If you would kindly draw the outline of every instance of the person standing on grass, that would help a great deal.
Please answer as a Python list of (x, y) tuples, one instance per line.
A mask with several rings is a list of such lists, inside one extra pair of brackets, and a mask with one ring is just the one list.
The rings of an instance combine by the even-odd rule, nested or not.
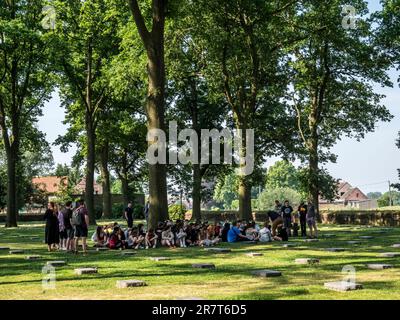
[(87, 252), (87, 245), (86, 240), (88, 235), (89, 217), (88, 212), (86, 208), (83, 200), (78, 201), (78, 207), (72, 214), (72, 223), (74, 227), (75, 231), (74, 233), (75, 237), (74, 245), (76, 254), (78, 253), (79, 245), (79, 239), (82, 239), (82, 246), (84, 254), (88, 253)]
[(132, 228), (133, 226), (133, 211), (132, 202), (130, 201), (125, 209), (124, 214), (126, 220), (128, 225), (128, 228)]
[(289, 205), (289, 201), (287, 200), (285, 200), (284, 204), (281, 208), (281, 214), (283, 222), (283, 228), (286, 229), (288, 236), (291, 236), (291, 232), (292, 218), (293, 208)]
[(307, 205), (302, 201), (299, 206), (298, 209), (298, 213), (300, 222), (301, 234), (302, 237), (306, 237), (307, 236), (306, 227), (306, 221), (307, 209)]
[(308, 207), (306, 216), (306, 220), (310, 230), (310, 237), (313, 238), (317, 238), (318, 236), (318, 232), (316, 224), (316, 216), (315, 207), (311, 199), (308, 202)]
[(65, 229), (67, 234), (66, 249), (69, 252), (73, 250), (73, 246), (74, 240), (73, 242), (74, 236), (74, 230), (71, 223), (72, 215), (72, 202), (68, 200), (65, 204), (65, 208), (61, 211), (63, 216)]
[(64, 250), (63, 251), (67, 250), (66, 248), (67, 242), (68, 236), (67, 238), (67, 233), (64, 222), (64, 218), (63, 214), (61, 210), (59, 210), (58, 213), (59, 231), (59, 238), (60, 236), (59, 246), (60, 250)]
[(48, 204), (48, 208), (45, 213), (43, 220), (47, 221), (46, 222), (45, 231), (45, 242), (48, 246), (48, 251), (50, 252), (57, 249), (57, 245), (59, 242), (59, 227), (58, 214), (58, 210), (54, 202), (51, 202)]

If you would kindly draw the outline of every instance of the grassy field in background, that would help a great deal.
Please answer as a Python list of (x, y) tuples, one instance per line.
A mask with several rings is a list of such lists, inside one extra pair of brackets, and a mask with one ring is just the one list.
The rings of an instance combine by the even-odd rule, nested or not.
[[(92, 249), (87, 256), (58, 252), (48, 253), (46, 246), (42, 243), (44, 235), (44, 225), (36, 223), (21, 223), (19, 228), (11, 229), (0, 228), (0, 247), (25, 250), (24, 254), (10, 255), (6, 250), (0, 250), (0, 299), (98, 299), (102, 300), (119, 299), (180, 299), (188, 297), (196, 297), (206, 299), (378, 299), (400, 299), (400, 257), (392, 258), (382, 258), (377, 256), (382, 252), (400, 252), (400, 249), (390, 247), (395, 243), (400, 243), (400, 228), (390, 228), (384, 233), (377, 233), (381, 228), (371, 228), (351, 226), (321, 226), (320, 242), (308, 243), (299, 238), (291, 238), (290, 242), (299, 242), (299, 247), (283, 248), (282, 243), (262, 244), (222, 244), (221, 247), (229, 247), (233, 251), (229, 253), (217, 254), (208, 252), (201, 248), (156, 249), (140, 250), (133, 256), (122, 256), (121, 251), (96, 252)], [(324, 289), (324, 282), (342, 280), (342, 267), (346, 265), (353, 265), (356, 270), (356, 281), (364, 286), (363, 290), (342, 293)], [(56, 269), (56, 290), (42, 291), (42, 266), (49, 260), (64, 260), (69, 264)], [(149, 286), (125, 289), (116, 289), (116, 280), (135, 279), (144, 280)], [(270, 269), (281, 271), (283, 276), (274, 278), (259, 278), (251, 275), (251, 270)], [(98, 267), (98, 274), (78, 276), (74, 274), (74, 267)], [(320, 264), (311, 266), (294, 264), (295, 258), (320, 258)], [(395, 268), (384, 270), (371, 270), (366, 268), (366, 263), (386, 263), (393, 264)], [(190, 266), (194, 263), (215, 263), (216, 270), (195, 269)], [(341, 247), (346, 248), (346, 252), (326, 252), (322, 248)], [(156, 262), (148, 258), (159, 256), (171, 257), (171, 260)], [(36, 261), (29, 261), (24, 258), (28, 255), (41, 255), (43, 259)], [(246, 257), (247, 252), (261, 252), (264, 256), (256, 257)], [(363, 243), (359, 245), (347, 244), (347, 240), (359, 240)], [(362, 235), (370, 235), (375, 237), (369, 240), (358, 239)], [(324, 234), (336, 234), (335, 238), (323, 238)], [(39, 237), (35, 241), (30, 238)]]

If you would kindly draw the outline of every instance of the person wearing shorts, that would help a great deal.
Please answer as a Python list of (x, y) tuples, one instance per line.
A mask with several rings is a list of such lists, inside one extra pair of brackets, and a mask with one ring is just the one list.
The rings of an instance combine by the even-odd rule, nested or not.
[(79, 239), (82, 239), (82, 246), (84, 254), (88, 253), (87, 252), (87, 245), (86, 240), (88, 236), (88, 232), (89, 218), (88, 212), (86, 208), (83, 200), (79, 201), (79, 207), (75, 210), (79, 210), (78, 211), (81, 216), (81, 224), (77, 225), (74, 226), (75, 246), (75, 253), (77, 253), (79, 248)]
[(316, 224), (316, 215), (315, 208), (311, 200), (308, 201), (308, 206), (306, 218), (307, 224), (310, 230), (310, 237), (313, 238), (317, 238), (318, 236), (318, 232)]

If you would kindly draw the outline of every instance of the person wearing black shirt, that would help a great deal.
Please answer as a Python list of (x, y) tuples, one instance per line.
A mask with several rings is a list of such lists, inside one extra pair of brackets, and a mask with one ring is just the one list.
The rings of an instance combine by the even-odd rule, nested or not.
[(75, 249), (73, 248), (72, 248), (74, 236), (74, 231), (73, 227), (71, 223), (72, 215), (72, 203), (73, 202), (70, 201), (66, 202), (65, 207), (62, 212), (64, 223), (65, 229), (67, 233), (67, 242), (66, 247), (67, 251), (71, 251)]
[(129, 202), (127, 207), (126, 208), (124, 213), (125, 215), (125, 219), (127, 220), (128, 228), (132, 228), (133, 226), (133, 213), (132, 202)]
[(58, 211), (54, 202), (50, 202), (48, 205), (48, 208), (45, 213), (43, 220), (47, 221), (46, 222), (45, 231), (45, 242), (48, 246), (48, 250), (49, 252), (56, 248), (56, 246), (59, 242), (59, 228), (58, 215)]
[(292, 220), (292, 216), (293, 208), (289, 205), (289, 201), (287, 200), (285, 200), (284, 204), (282, 207), (281, 212), (283, 223), (283, 228), (286, 229), (288, 236), (291, 236), (290, 227), (291, 229)]
[(298, 213), (300, 222), (301, 234), (302, 237), (306, 237), (307, 236), (306, 231), (306, 217), (308, 209), (306, 204), (302, 201), (299, 206), (298, 209)]

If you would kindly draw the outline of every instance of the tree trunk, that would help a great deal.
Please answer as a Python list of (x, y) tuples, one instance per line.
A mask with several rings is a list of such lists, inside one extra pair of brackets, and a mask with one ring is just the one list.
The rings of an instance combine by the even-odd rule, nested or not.
[[(155, 129), (160, 129), (165, 131), (164, 116), (164, 94), (165, 76), (164, 53), (163, 40), (160, 43), (154, 44), (150, 54), (149, 53), (148, 70), (149, 83), (147, 104), (148, 126), (148, 130)], [(150, 203), (149, 218), (149, 225), (153, 228), (157, 227), (158, 222), (168, 219), (167, 187), (166, 178), (166, 165), (157, 163), (153, 165), (149, 165), (149, 199)], [(153, 143), (149, 141), (149, 146)]]
[(314, 205), (317, 219), (319, 219), (319, 189), (318, 176), (319, 172), (318, 157), (318, 143), (317, 138), (313, 137), (310, 142), (311, 149), (310, 147), (309, 162), (309, 172), (310, 176), (309, 187), (309, 195)]
[(121, 186), (123, 197), (124, 206), (126, 207), (128, 204), (129, 200), (130, 201), (129, 197), (130, 199), (129, 183), (127, 178), (120, 177), (121, 182)]
[(239, 200), (239, 215), (242, 220), (244, 220), (249, 221), (253, 219), (252, 216), (251, 195), (251, 186), (248, 180), (249, 180), (247, 176), (243, 176), (239, 177), (239, 188), (238, 192)]
[(111, 196), (110, 175), (108, 166), (109, 154), (109, 146), (107, 141), (103, 147), (101, 151), (100, 156), (101, 161), (100, 166), (102, 181), (102, 187), (103, 191), (102, 200), (103, 213), (103, 217), (108, 218), (112, 218), (112, 201)]
[(87, 153), (86, 176), (85, 199), (87, 209), (89, 214), (90, 222), (91, 226), (96, 224), (96, 217), (94, 203), (94, 183), (95, 161), (95, 139), (96, 141), (95, 131), (91, 122), (87, 120), (86, 130), (87, 132)]
[[(142, 14), (138, 5), (137, 0), (130, 0), (129, 3), (136, 25), (146, 50), (148, 59), (147, 71), (148, 75), (148, 89), (146, 106), (148, 125), (148, 130), (155, 129), (162, 129), (165, 133), (164, 111), (165, 77), (164, 48), (164, 36), (165, 20), (167, 0), (153, 0), (152, 3), (153, 22), (152, 29), (149, 33)], [(149, 227), (156, 228), (159, 221), (163, 221), (168, 219), (167, 184), (166, 181), (166, 164), (149, 165), (149, 201), (150, 205), (149, 216)], [(149, 145), (155, 143), (149, 141)]]
[(17, 151), (15, 145), (11, 145), (11, 147), (7, 155), (7, 175), (8, 181), (7, 186), (7, 208), (6, 227), (17, 227), (18, 206), (17, 197), (17, 178), (16, 174), (17, 158)]
[[(253, 219), (252, 216), (251, 193), (252, 185), (251, 187), (250, 177), (247, 175), (243, 175), (239, 174), (239, 186), (238, 190), (239, 204), (239, 217), (243, 220), (249, 221)], [(241, 158), (245, 158), (247, 150), (246, 131), (247, 125), (240, 124), (236, 126), (239, 131), (240, 129), (242, 133), (241, 137), (242, 143), (241, 142), (239, 153)], [(240, 163), (239, 166), (243, 166)]]
[(201, 220), (201, 183), (200, 164), (193, 164), (193, 179), (192, 202), (193, 200), (192, 209), (192, 219), (199, 221)]

